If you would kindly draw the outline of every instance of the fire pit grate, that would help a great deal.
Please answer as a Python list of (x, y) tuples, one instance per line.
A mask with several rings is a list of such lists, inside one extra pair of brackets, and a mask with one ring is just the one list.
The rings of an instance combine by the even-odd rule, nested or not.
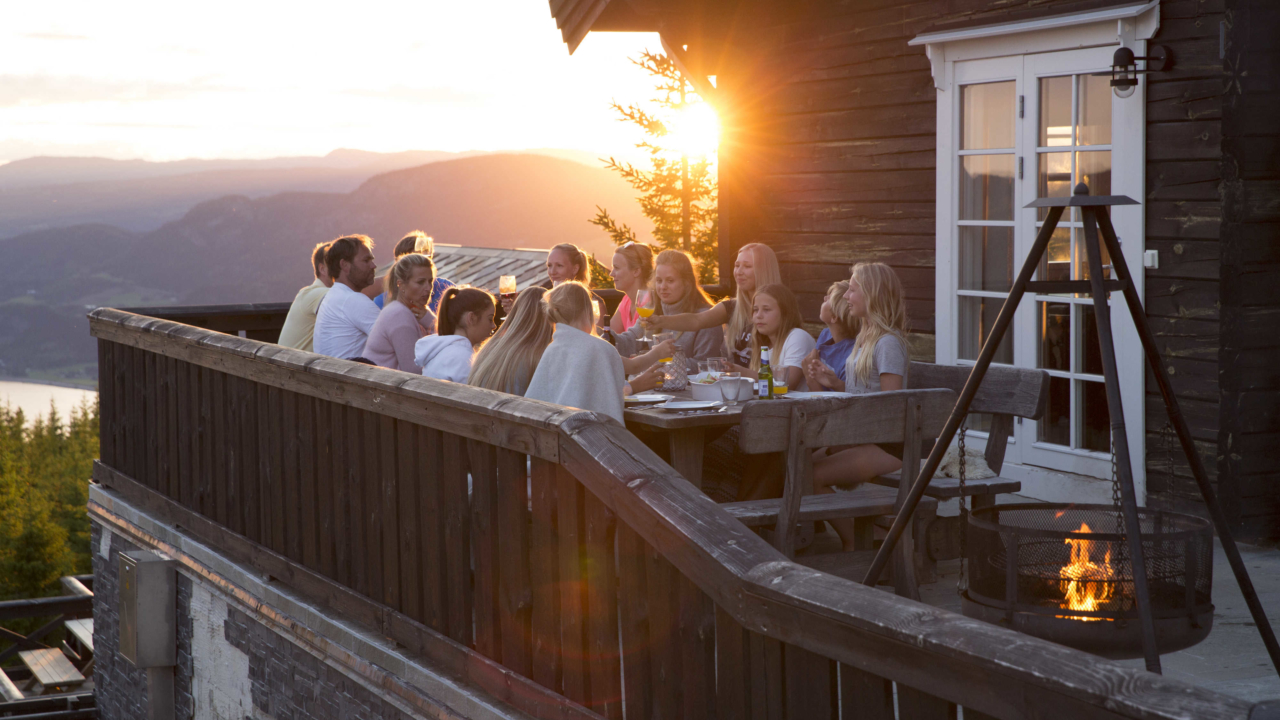
[[(980, 509), (970, 515), (967, 548), (969, 583), (964, 598), (964, 614), (1010, 626), (1027, 633), (1108, 657), (1139, 657), (1143, 655), (1132, 569), (1126, 536), (1116, 532), (1119, 511), (1111, 506), (1085, 505), (1022, 504)], [(1212, 532), (1208, 522), (1192, 516), (1140, 508), (1138, 512), (1158, 647), (1162, 654), (1194, 645), (1207, 637), (1212, 623)]]

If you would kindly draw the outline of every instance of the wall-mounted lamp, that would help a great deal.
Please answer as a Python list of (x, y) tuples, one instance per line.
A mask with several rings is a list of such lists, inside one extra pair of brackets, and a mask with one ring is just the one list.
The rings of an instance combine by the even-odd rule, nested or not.
[[(1117, 49), (1114, 54), (1112, 68), (1109, 73), (1097, 73), (1098, 76), (1111, 76), (1110, 84), (1117, 98), (1126, 98), (1132, 96), (1138, 83), (1137, 75), (1154, 72), (1163, 72), (1172, 68), (1172, 54), (1166, 46), (1156, 45), (1150, 48), (1148, 56), (1135, 56), (1131, 49), (1124, 47)], [(1137, 60), (1145, 61), (1146, 65), (1142, 70), (1137, 68)]]

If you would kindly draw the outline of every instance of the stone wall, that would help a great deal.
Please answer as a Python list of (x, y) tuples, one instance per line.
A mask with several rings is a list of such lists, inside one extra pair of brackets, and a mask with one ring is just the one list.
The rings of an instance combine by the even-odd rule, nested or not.
[[(175, 717), (179, 720), (270, 718), (277, 720), (400, 720), (412, 717), (393, 704), (233, 604), (215, 588), (179, 570), (177, 586), (177, 666), (175, 670)], [(118, 554), (143, 549), (94, 522), (92, 526), (93, 543), (96, 701), (101, 720), (133, 720), (147, 716), (147, 684), (145, 671), (135, 668), (118, 654)]]

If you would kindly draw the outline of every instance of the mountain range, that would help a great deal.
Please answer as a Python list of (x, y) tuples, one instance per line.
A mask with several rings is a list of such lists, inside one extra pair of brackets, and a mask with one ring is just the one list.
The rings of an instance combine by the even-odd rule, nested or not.
[[(480, 154), (446, 159), (415, 155), (418, 165), (375, 174), (348, 191), (293, 190), (255, 196), (252, 189), (199, 202), (175, 219), (143, 231), (119, 226), (88, 202), (69, 203), (64, 217), (93, 221), (22, 232), (0, 241), (6, 259), (0, 291), (0, 375), (83, 382), (96, 377), (96, 353), (83, 316), (91, 307), (288, 301), (310, 279), (309, 252), (315, 243), (353, 232), (373, 236), (379, 261), (388, 261), (395, 241), (409, 230), (422, 229), (443, 242), (482, 247), (544, 247), (570, 241), (600, 255), (610, 251), (609, 238), (587, 221), (600, 205), (647, 236), (651, 226), (643, 217), (631, 187), (603, 168), (545, 154)], [(313, 167), (206, 168), (193, 173), (132, 163), (118, 167), (133, 177), (89, 180), (103, 165), (83, 162), (65, 176), (84, 181), (36, 187), (59, 189), (114, 186), (136, 192), (134, 208), (142, 206), (184, 177), (242, 172), (261, 178), (288, 171), (315, 183), (336, 182), (338, 159), (363, 169), (371, 166), (341, 152), (336, 160)], [(0, 206), (14, 192), (31, 191), (31, 186), (4, 185), (20, 173), (46, 180), (54, 176), (22, 161), (0, 167)], [(394, 165), (411, 159), (381, 157), (375, 161)], [(0, 211), (0, 237), (11, 221)], [(265, 181), (251, 188), (270, 187)]]

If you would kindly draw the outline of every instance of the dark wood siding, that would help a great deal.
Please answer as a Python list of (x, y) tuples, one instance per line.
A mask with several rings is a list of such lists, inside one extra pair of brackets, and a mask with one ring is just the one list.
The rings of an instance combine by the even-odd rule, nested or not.
[(1226, 32), (1222, 126), (1221, 336), (1219, 382), (1221, 392), (1218, 470), (1226, 507), (1244, 537), (1280, 538), (1280, 472), (1274, 459), (1280, 444), (1280, 128), (1276, 125), (1280, 115), (1280, 52), (1275, 45), (1280, 35), (1280, 5), (1272, 0), (1229, 0), (1225, 5)]

